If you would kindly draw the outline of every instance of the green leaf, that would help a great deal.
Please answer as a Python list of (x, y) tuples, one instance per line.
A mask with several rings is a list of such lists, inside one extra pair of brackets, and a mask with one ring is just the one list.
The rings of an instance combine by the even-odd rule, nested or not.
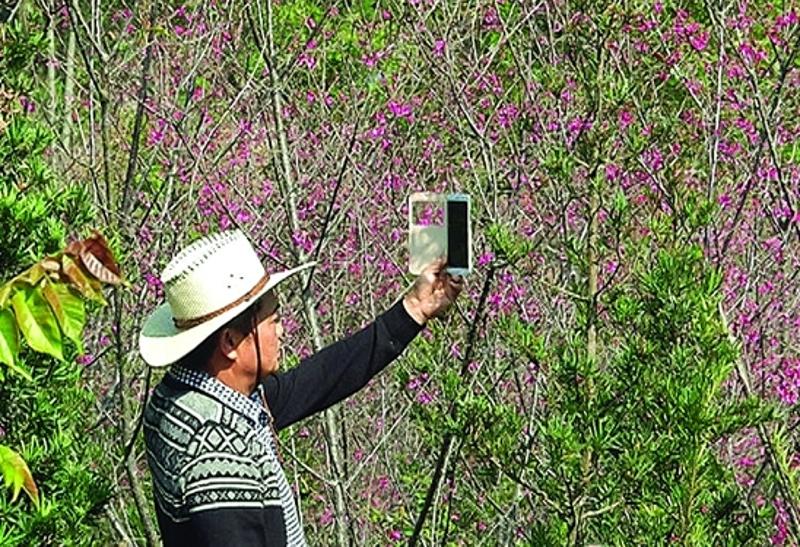
[(18, 325), (30, 347), (38, 352), (48, 354), (57, 358), (63, 360), (61, 333), (56, 319), (50, 307), (40, 291), (34, 288), (25, 288), (18, 291), (11, 299), (12, 307), (15, 313)]
[(28, 380), (32, 381), (30, 374), (23, 368), (16, 363), (16, 358), (19, 352), (19, 334), (15, 318), (11, 310), (0, 310), (0, 363), (4, 363), (10, 368), (24, 377)]
[(0, 313), (0, 361), (9, 365), (13, 365), (16, 356), (19, 350), (19, 345), (18, 332), (15, 319), (13, 313), (9, 310), (2, 310)]
[(6, 307), (8, 299), (12, 291), (13, 286), (13, 282), (10, 282), (0, 287), (0, 309)]
[(50, 306), (64, 335), (74, 342), (79, 351), (83, 354), (82, 333), (85, 322), (85, 311), (83, 302), (68, 286), (61, 284), (46, 283), (42, 289), (42, 293)]
[(19, 454), (4, 445), (0, 445), (0, 472), (3, 476), (5, 486), (12, 489), (12, 502), (16, 500), (20, 490), (24, 489), (34, 502), (38, 502), (38, 490), (34, 481), (31, 473), (26, 463)]

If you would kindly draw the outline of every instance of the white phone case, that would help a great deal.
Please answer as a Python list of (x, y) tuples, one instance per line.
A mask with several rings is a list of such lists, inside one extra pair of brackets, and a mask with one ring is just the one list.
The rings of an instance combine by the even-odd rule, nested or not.
[(444, 195), (430, 192), (418, 192), (410, 195), (408, 204), (409, 226), (409, 272), (415, 275), (419, 275), (427, 265), (446, 253), (447, 247), (446, 217), (444, 224), (432, 224), (424, 225), (415, 223), (414, 218), (415, 205), (428, 203), (445, 209), (444, 214), (446, 214), (446, 200)]
[[(466, 268), (456, 268), (448, 267), (447, 271), (453, 275), (468, 275), (472, 269), (472, 238), (470, 217), (471, 213), (471, 201), (469, 196), (465, 194), (442, 194), (427, 192), (418, 192), (410, 195), (408, 205), (409, 231), (409, 273), (419, 275), (426, 266), (448, 252), (447, 215), (447, 201), (461, 201), (467, 203), (467, 254), (468, 264)], [(441, 208), (442, 223), (420, 224), (414, 221), (415, 207), (424, 204)]]

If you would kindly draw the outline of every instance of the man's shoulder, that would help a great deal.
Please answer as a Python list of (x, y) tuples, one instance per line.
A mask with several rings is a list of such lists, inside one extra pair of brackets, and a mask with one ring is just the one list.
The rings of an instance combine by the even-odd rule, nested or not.
[(145, 431), (146, 439), (148, 429), (173, 448), (191, 454), (226, 446), (231, 442), (230, 448), (237, 453), (246, 451), (245, 443), (250, 444), (255, 433), (251, 423), (241, 415), (233, 411), (218, 399), (202, 391), (176, 381), (167, 376), (154, 390), (145, 410)]
[(218, 424), (224, 422), (225, 408), (219, 401), (202, 392), (169, 380), (168, 375), (154, 390), (146, 406), (144, 420), (146, 442), (162, 444), (175, 450), (185, 451), (200, 432), (211, 424)]

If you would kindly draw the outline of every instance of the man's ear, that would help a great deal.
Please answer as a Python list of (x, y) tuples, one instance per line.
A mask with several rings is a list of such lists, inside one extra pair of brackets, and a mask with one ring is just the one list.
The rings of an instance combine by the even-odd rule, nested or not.
[(217, 344), (220, 353), (230, 360), (232, 361), (236, 359), (237, 355), (237, 349), (242, 338), (241, 334), (230, 328), (225, 328), (220, 332)]

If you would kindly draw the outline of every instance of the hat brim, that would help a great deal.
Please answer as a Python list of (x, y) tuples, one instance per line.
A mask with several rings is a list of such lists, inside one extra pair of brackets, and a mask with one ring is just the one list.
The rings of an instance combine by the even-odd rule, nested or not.
[(283, 272), (271, 273), (268, 281), (264, 287), (243, 302), (219, 315), (191, 328), (180, 329), (175, 326), (174, 319), (169, 304), (165, 303), (154, 310), (145, 322), (139, 337), (139, 347), (140, 353), (145, 362), (152, 367), (164, 367), (176, 362), (189, 353), (217, 330), (245, 310), (263, 295), (291, 276), (316, 264), (312, 262)]

